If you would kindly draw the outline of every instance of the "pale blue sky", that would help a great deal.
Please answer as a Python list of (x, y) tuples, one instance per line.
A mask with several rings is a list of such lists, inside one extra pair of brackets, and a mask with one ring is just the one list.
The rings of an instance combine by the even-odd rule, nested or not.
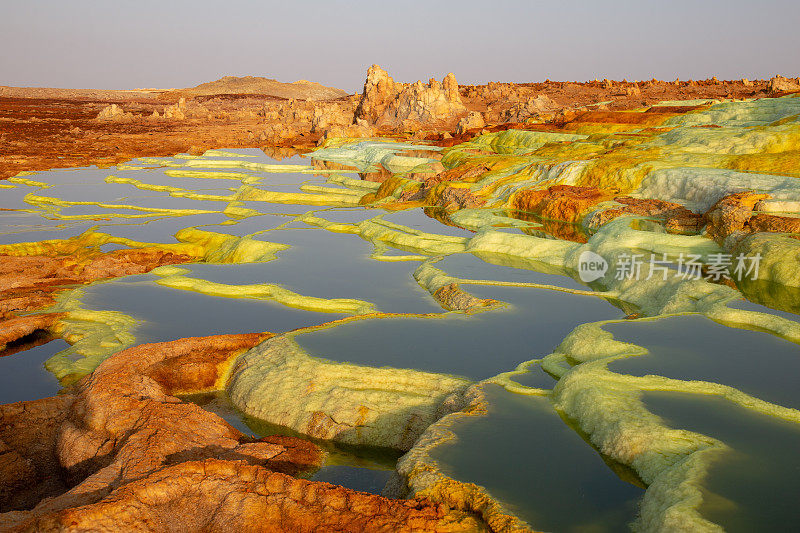
[(661, 79), (769, 77), (776, 73), (800, 76), (800, 4), (797, 0), (589, 1), (548, 0), (420, 1), (272, 1), (144, 0), (128, 1), (0, 0), (0, 85), (68, 87), (83, 88), (186, 87), (228, 75), (259, 75), (286, 81), (309, 79), (353, 91), (360, 90), (367, 66), (378, 62), (398, 80), (411, 81), (454, 72), (460, 83), (496, 81), (585, 80), (597, 78)]

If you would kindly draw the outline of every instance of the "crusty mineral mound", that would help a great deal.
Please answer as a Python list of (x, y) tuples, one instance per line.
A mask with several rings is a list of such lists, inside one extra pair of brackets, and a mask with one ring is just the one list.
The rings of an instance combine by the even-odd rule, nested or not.
[(593, 187), (579, 187), (567, 185), (555, 185), (543, 190), (539, 189), (524, 189), (517, 192), (510, 201), (510, 207), (518, 210), (532, 213), (545, 218), (569, 222), (579, 222), (589, 209), (601, 202), (613, 199), (613, 192)]
[(585, 226), (591, 229), (596, 229), (616, 218), (624, 216), (635, 216), (648, 217), (662, 221), (665, 227), (670, 230), (687, 233), (698, 232), (704, 224), (702, 216), (693, 212), (679, 204), (656, 199), (645, 199), (626, 196), (618, 196), (614, 200), (618, 206), (594, 212), (588, 221), (583, 222)]

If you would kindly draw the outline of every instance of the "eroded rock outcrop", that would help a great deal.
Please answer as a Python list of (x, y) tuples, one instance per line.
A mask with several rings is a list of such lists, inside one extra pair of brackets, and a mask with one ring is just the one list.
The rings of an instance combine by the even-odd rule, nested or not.
[(704, 216), (708, 223), (707, 230), (709, 236), (720, 244), (730, 235), (735, 232), (743, 231), (753, 213), (755, 205), (762, 200), (770, 197), (766, 194), (759, 194), (749, 191), (729, 195), (718, 201)]
[(798, 79), (788, 78), (779, 75), (769, 79), (768, 90), (772, 93), (784, 93), (800, 91), (800, 82)]
[(756, 193), (752, 191), (746, 191), (726, 196), (718, 201), (703, 216), (708, 223), (707, 228), (708, 236), (720, 244), (725, 243), (726, 238), (737, 234), (741, 237), (751, 233), (765, 232), (770, 233), (800, 233), (800, 218), (758, 212), (758, 207), (771, 198), (769, 194)]
[(470, 130), (482, 128), (486, 125), (483, 115), (479, 112), (473, 111), (459, 121), (456, 127), (456, 134), (463, 134)]
[(97, 120), (104, 121), (132, 121), (135, 117), (134, 113), (127, 112), (120, 106), (116, 104), (111, 104), (101, 110), (97, 117)]
[(446, 76), (441, 83), (432, 78), (426, 85), (420, 81), (412, 84), (397, 83), (379, 65), (372, 65), (368, 70), (361, 99), (355, 112), (356, 121), (360, 119), (381, 128), (389, 129), (398, 128), (412, 131), (420, 129), (424, 126), (452, 127), (463, 116), (467, 114), (467, 110), (461, 100), (455, 76), (451, 73)]
[(562, 106), (560, 106), (547, 96), (543, 94), (535, 97), (530, 97), (523, 102), (514, 104), (502, 114), (501, 118), (502, 122), (524, 122), (531, 119), (538, 119), (548, 117), (560, 110)]

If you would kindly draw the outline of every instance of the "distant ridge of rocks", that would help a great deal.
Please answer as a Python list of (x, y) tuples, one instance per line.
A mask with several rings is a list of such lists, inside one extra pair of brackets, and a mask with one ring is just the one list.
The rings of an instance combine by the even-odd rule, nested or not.
[[(0, 180), (23, 171), (84, 165), (88, 162), (104, 165), (146, 155), (169, 155), (181, 152), (201, 153), (205, 149), (222, 146), (240, 146), (307, 151), (334, 138), (364, 138), (381, 136), (451, 145), (467, 140), (487, 130), (559, 127), (589, 112), (595, 121), (615, 120), (613, 114), (630, 110), (640, 110), (662, 103), (658, 109), (680, 112), (685, 102), (752, 99), (779, 97), (800, 91), (800, 78), (780, 76), (764, 79), (650, 80), (546, 81), (518, 83), (459, 84), (451, 73), (439, 81), (400, 83), (377, 65), (368, 69), (363, 92), (348, 95), (343, 91), (303, 80), (286, 84), (265, 78), (229, 76), (188, 89), (107, 90), (0, 87), (0, 112), (7, 127), (0, 135), (6, 153), (0, 155)], [(44, 125), (55, 134), (44, 143), (41, 132)], [(76, 148), (73, 153), (64, 152), (64, 142)]]

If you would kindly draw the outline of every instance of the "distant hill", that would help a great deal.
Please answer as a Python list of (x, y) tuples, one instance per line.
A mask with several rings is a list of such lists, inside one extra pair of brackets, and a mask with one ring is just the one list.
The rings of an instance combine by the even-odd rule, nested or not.
[(248, 94), (272, 96), (282, 98), (288, 98), (314, 100), (322, 100), (338, 98), (349, 94), (340, 89), (325, 86), (319, 83), (302, 80), (291, 83), (280, 82), (269, 78), (249, 76), (244, 77), (226, 76), (218, 80), (204, 83), (195, 87), (170, 91), (186, 97), (225, 94)]

